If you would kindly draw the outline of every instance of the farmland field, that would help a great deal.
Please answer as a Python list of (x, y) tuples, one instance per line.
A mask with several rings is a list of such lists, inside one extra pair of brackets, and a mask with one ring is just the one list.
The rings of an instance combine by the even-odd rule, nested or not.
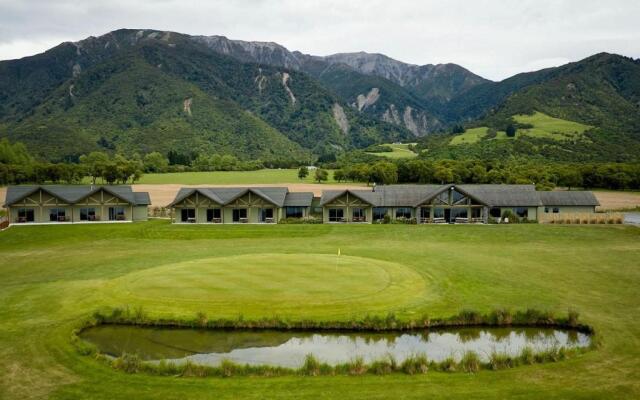
[[(428, 398), (611, 399), (640, 397), (640, 264), (640, 229), (628, 226), (569, 226), (535, 225), (437, 226), (377, 225), (173, 226), (164, 220), (141, 223), (106, 225), (13, 227), (0, 233), (0, 398), (173, 399), (208, 398), (214, 399), (259, 398), (312, 399), (340, 396), (345, 399)], [(592, 325), (603, 341), (599, 348), (565, 361), (471, 374), (428, 371), (425, 375), (278, 377), (188, 378), (125, 374), (77, 352), (69, 341), (73, 327), (97, 310), (117, 306), (142, 307), (151, 317), (191, 317), (200, 311), (210, 317), (254, 318), (278, 316), (287, 319), (346, 320), (368, 314), (383, 316), (392, 311), (402, 320), (425, 314), (434, 318), (451, 316), (466, 308), (484, 312), (500, 307), (518, 310), (534, 308), (564, 315), (570, 307), (580, 312), (582, 322)]]
[[(310, 170), (309, 175), (304, 179), (298, 179), (298, 169), (263, 169), (255, 171), (222, 171), (200, 172), (163, 173), (159, 174), (144, 174), (141, 179), (136, 183), (143, 184), (159, 184), (176, 183), (188, 185), (208, 184), (213, 185), (218, 185), (237, 184), (237, 185), (258, 183), (263, 184), (304, 183), (314, 183), (314, 171)], [(329, 170), (329, 183), (333, 182), (333, 173)]]

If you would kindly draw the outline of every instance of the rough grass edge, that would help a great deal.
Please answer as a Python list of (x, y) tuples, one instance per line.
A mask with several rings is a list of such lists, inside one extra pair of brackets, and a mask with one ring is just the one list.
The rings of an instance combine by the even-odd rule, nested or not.
[[(251, 320), (247, 320), (240, 316), (235, 319), (210, 319), (203, 313), (197, 313), (194, 318), (150, 318), (141, 307), (133, 308), (127, 306), (96, 312), (72, 331), (71, 341), (79, 354), (93, 357), (115, 369), (130, 373), (144, 373), (153, 375), (187, 377), (276, 376), (294, 375), (309, 376), (349, 375), (405, 373), (410, 375), (423, 374), (429, 371), (477, 373), (481, 370), (494, 371), (528, 365), (562, 361), (601, 346), (602, 341), (591, 326), (578, 322), (579, 313), (570, 309), (566, 317), (555, 317), (552, 313), (530, 309), (513, 313), (505, 309), (498, 309), (486, 314), (465, 310), (449, 318), (431, 319), (425, 316), (417, 320), (400, 320), (392, 313), (384, 317), (368, 315), (360, 319), (345, 321), (292, 320), (275, 317)], [(88, 328), (108, 324), (181, 328), (218, 329), (271, 329), (300, 331), (311, 330), (376, 331), (408, 331), (424, 328), (467, 327), (538, 327), (568, 329), (592, 335), (590, 347), (568, 349), (563, 346), (535, 353), (531, 348), (524, 348), (520, 354), (515, 356), (494, 352), (486, 363), (474, 352), (465, 352), (459, 360), (450, 357), (440, 362), (428, 360), (425, 354), (416, 354), (399, 363), (390, 355), (366, 364), (362, 358), (357, 358), (349, 362), (332, 366), (321, 362), (310, 353), (301, 368), (289, 368), (276, 366), (239, 364), (229, 360), (223, 360), (219, 366), (208, 366), (196, 364), (190, 361), (179, 363), (162, 360), (156, 363), (146, 362), (133, 353), (114, 357), (103, 354), (92, 344), (79, 338), (80, 332)]]

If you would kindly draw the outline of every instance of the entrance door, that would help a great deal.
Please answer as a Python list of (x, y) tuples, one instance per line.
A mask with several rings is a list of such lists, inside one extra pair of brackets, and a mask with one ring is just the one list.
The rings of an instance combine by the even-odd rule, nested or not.
[(445, 220), (447, 223), (451, 223), (451, 209), (447, 208), (445, 209), (444, 210), (444, 216)]

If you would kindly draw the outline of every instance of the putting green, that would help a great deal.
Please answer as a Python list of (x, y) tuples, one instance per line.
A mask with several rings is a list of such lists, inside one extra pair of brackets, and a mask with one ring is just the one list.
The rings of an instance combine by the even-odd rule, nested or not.
[(355, 309), (373, 312), (383, 310), (393, 311), (417, 301), (423, 296), (426, 286), (424, 278), (412, 269), (400, 264), (360, 257), (319, 254), (251, 254), (238, 256), (200, 259), (173, 264), (164, 265), (126, 275), (111, 282), (108, 290), (118, 301), (133, 305), (142, 305), (156, 311), (182, 310), (186, 307), (195, 311), (205, 311), (217, 314), (222, 310), (229, 314), (260, 314), (267, 316), (299, 309), (320, 311), (324, 308), (330, 314), (349, 314)]

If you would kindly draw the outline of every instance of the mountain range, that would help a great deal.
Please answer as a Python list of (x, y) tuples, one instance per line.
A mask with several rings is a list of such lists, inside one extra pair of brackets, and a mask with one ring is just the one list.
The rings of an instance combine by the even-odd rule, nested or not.
[(383, 55), (360, 52), (318, 56), (291, 51), (276, 43), (232, 40), (222, 36), (192, 36), (173, 32), (123, 29), (76, 42), (66, 42), (35, 56), (0, 62), (0, 136), (25, 143), (36, 155), (50, 160), (73, 159), (92, 150), (147, 153), (151, 151), (232, 154), (245, 159), (282, 160), (286, 159), (305, 160), (390, 141), (415, 141), (456, 124), (485, 125), (499, 128), (516, 115), (537, 112), (594, 126), (604, 136), (640, 142), (640, 61), (604, 53), (565, 66), (517, 75), (499, 82), (489, 81), (456, 64), (411, 65)]

